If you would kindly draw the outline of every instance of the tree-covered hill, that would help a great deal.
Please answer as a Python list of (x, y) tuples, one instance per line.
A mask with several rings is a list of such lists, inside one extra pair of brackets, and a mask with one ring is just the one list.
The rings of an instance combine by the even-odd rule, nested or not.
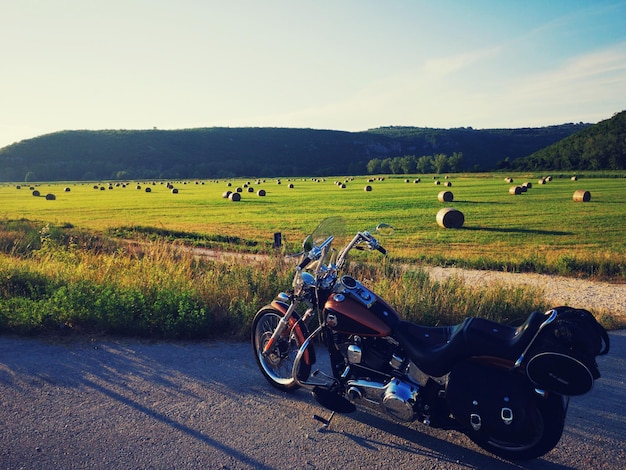
[(281, 128), (203, 128), (179, 130), (142, 130), (62, 131), (22, 141), (0, 149), (0, 181), (29, 181), (182, 178), (221, 178), (235, 176), (316, 176), (366, 173), (369, 160), (411, 155), (416, 157), (439, 154), (463, 154), (462, 170), (490, 170), (496, 168), (498, 161), (526, 156), (590, 126), (581, 123), (539, 128), (476, 130), (471, 128), (443, 129), (404, 127), (387, 127), (361, 132)]
[(535, 152), (528, 156), (514, 161), (512, 167), (519, 170), (622, 170), (626, 169), (626, 111), (622, 111), (611, 118), (603, 121), (582, 131)]

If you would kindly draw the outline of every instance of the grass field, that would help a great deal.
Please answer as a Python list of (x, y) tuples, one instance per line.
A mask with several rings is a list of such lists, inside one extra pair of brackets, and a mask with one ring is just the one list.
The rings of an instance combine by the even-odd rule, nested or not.
[[(437, 283), (416, 265), (422, 262), (505, 270), (552, 272), (575, 276), (585, 275), (625, 282), (626, 178), (588, 177), (575, 182), (565, 177), (540, 185), (536, 175), (512, 175), (516, 183), (530, 181), (534, 186), (522, 195), (511, 195), (503, 175), (454, 175), (435, 186), (432, 176), (413, 177), (357, 178), (338, 178), (250, 182), (250, 187), (266, 190), (265, 198), (247, 191), (248, 180), (176, 182), (177, 195), (160, 182), (122, 185), (103, 183), (23, 184), (0, 184), (0, 330), (22, 334), (72, 332), (172, 338), (247, 338), (254, 312), (290, 285), (294, 261), (271, 255), (254, 264), (234, 258), (215, 261), (197, 260), (189, 250), (177, 250), (180, 243), (217, 247), (229, 251), (272, 252), (273, 234), (280, 231), (287, 241), (286, 251), (297, 251), (300, 242), (324, 217), (340, 215), (346, 219), (349, 232), (371, 228), (383, 220), (396, 228), (394, 235), (381, 240), (391, 255), (384, 259), (372, 253), (353, 253), (362, 263), (351, 267), (353, 273), (391, 303), (405, 319), (430, 325), (453, 324), (468, 316), (480, 316), (518, 325), (531, 311), (547, 309), (540, 292), (529, 288), (506, 288), (502, 286), (468, 286), (455, 279)], [(443, 229), (436, 224), (436, 213), (444, 206), (456, 207), (466, 215), (463, 229)], [(607, 312), (593, 312), (609, 328), (624, 326)], [(580, 188), (591, 192), (590, 202), (574, 202), (571, 195)], [(241, 202), (222, 198), (223, 191), (243, 188)], [(436, 195), (446, 188), (454, 193), (453, 203), (440, 203)], [(121, 237), (143, 240), (138, 251), (118, 241)], [(54, 200), (45, 199), (45, 194), (55, 194)]]
[[(483, 174), (479, 175), (450, 175), (449, 179), (439, 178), (441, 185), (434, 185), (433, 175), (421, 176), (420, 183), (414, 183), (416, 176), (375, 178), (371, 183), (368, 177), (311, 179), (274, 180), (189, 181), (173, 183), (179, 192), (173, 195), (163, 182), (134, 182), (108, 190), (108, 183), (84, 183), (34, 184), (43, 197), (50, 192), (56, 195), (55, 201), (33, 196), (29, 184), (0, 186), (0, 219), (8, 220), (25, 218), (59, 226), (70, 225), (80, 229), (115, 233), (122, 227), (184, 238), (187, 233), (196, 241), (235, 237), (239, 242), (227, 248), (263, 251), (270, 249), (276, 231), (294, 246), (325, 217), (335, 215), (345, 216), (350, 230), (368, 229), (383, 221), (397, 228), (393, 237), (384, 240), (391, 254), (396, 259), (492, 269), (519, 270), (593, 276), (619, 280), (626, 279), (626, 177), (584, 177), (572, 182), (570, 175), (556, 176), (547, 184), (537, 184), (541, 175), (523, 174)], [(442, 207), (453, 207), (463, 212), (466, 220), (462, 229), (443, 229), (436, 224), (436, 214)], [(527, 181), (532, 182), (532, 188), (520, 195), (509, 195), (509, 188)], [(242, 187), (241, 201), (235, 202), (222, 198), (222, 192)], [(573, 192), (580, 189), (590, 191), (591, 201), (582, 203), (573, 201)], [(452, 203), (440, 203), (436, 197), (441, 190), (450, 190), (455, 197)], [(258, 188), (266, 191), (266, 197), (256, 196)], [(504, 175), (513, 177), (514, 183), (504, 182)], [(336, 181), (342, 181), (347, 187), (339, 188)], [(366, 185), (372, 186), (371, 192), (363, 191)], [(248, 192), (247, 183), (256, 192)], [(126, 229), (124, 236), (133, 236)]]

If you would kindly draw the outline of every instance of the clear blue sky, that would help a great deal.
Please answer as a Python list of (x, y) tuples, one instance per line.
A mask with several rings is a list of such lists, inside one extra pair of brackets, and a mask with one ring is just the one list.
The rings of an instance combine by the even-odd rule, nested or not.
[(491, 128), (540, 126), (573, 122), (599, 122), (626, 108), (626, 1), (622, 0), (378, 0), (106, 0), (3, 0), (0, 17), (0, 147), (45, 133), (73, 129), (167, 129), (222, 126), (299, 127), (355, 131), (390, 125)]

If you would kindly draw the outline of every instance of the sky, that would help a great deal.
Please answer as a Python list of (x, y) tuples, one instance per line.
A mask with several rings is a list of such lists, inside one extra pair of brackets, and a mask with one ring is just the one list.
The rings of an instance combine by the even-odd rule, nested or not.
[(283, 127), (360, 131), (383, 126), (503, 128), (536, 127), (573, 122), (596, 123), (626, 109), (626, 0), (210, 0), (0, 0), (0, 147), (52, 132), (82, 129), (172, 129), (206, 127)]

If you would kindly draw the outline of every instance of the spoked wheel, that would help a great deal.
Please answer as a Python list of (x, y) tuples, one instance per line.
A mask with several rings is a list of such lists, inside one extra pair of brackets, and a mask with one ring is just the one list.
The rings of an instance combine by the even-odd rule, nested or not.
[[(289, 328), (285, 330), (285, 335), (278, 340), (271, 350), (264, 354), (263, 351), (283, 315), (280, 311), (270, 307), (262, 308), (256, 315), (252, 325), (252, 345), (257, 365), (267, 380), (275, 387), (284, 391), (291, 391), (300, 387), (292, 376), (293, 366), (297, 353), (303, 341), (296, 333)], [(311, 366), (302, 360), (298, 374), (298, 378), (306, 379), (310, 372)]]
[(551, 394), (545, 398), (537, 397), (538, 402), (532, 419), (534, 431), (524, 442), (510, 442), (498, 436), (469, 437), (478, 445), (492, 453), (506, 459), (515, 460), (526, 460), (540, 457), (554, 448), (560, 440), (563, 431), (567, 405), (566, 398), (556, 394)]

